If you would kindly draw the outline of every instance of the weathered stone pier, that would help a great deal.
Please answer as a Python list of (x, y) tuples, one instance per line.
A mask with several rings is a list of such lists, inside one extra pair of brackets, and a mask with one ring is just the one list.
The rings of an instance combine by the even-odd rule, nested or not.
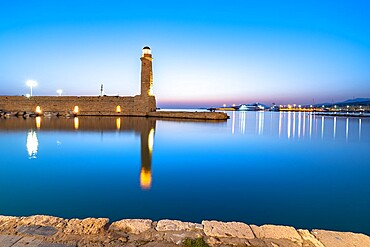
[[(158, 246), (168, 247), (177, 246), (215, 246), (219, 247), (234, 246), (278, 247), (370, 247), (370, 237), (362, 234), (347, 232), (337, 232), (333, 231), (296, 229), (290, 226), (268, 225), (257, 226), (238, 222), (203, 221), (199, 223), (184, 222), (176, 220), (164, 220), (154, 221), (147, 219), (125, 219), (111, 223), (108, 218), (66, 219), (50, 216), (37, 215), (26, 217), (0, 216), (0, 247), (73, 247), (90, 246), (94, 247), (145, 246), (151, 247)], [(200, 240), (201, 245), (189, 245), (189, 240)]]
[(215, 113), (211, 112), (162, 112), (156, 110), (156, 100), (153, 94), (153, 79), (152, 62), (153, 60), (150, 48), (146, 46), (142, 49), (141, 64), (141, 94), (134, 96), (79, 96), (32, 96), (28, 97), (24, 96), (0, 96), (0, 109), (7, 115), (25, 114), (30, 113), (28, 115), (33, 113), (37, 115), (50, 114), (66, 116), (66, 115), (91, 116), (135, 116), (156, 117), (177, 118), (196, 119), (223, 120), (227, 119), (227, 114), (219, 112)]

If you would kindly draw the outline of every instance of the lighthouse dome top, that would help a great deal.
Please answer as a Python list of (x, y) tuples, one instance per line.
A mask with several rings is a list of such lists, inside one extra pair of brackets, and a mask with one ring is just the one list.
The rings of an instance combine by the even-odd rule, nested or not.
[(145, 46), (142, 50), (142, 56), (145, 57), (151, 57), (151, 50), (149, 46)]

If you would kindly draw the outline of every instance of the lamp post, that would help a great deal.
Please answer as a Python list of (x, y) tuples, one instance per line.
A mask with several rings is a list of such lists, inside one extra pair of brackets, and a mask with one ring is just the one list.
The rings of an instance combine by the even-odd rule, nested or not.
[(26, 83), (26, 85), (30, 87), (30, 95), (32, 98), (32, 91), (33, 87), (36, 87), (37, 86), (37, 82), (33, 80), (27, 80)]

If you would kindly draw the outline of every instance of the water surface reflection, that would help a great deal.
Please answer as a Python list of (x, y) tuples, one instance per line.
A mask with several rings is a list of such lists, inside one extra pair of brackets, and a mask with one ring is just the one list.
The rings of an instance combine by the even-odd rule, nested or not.
[(0, 119), (0, 149), (5, 151), (0, 164), (0, 215), (13, 215), (47, 214), (69, 218), (76, 217), (109, 217), (112, 221), (124, 218), (150, 218), (155, 220), (167, 218), (198, 222), (204, 219), (213, 219), (225, 221), (242, 221), (254, 224), (279, 224), (290, 225), (300, 228), (317, 228), (370, 233), (370, 179), (370, 158), (367, 154), (370, 146), (370, 119), (320, 116), (305, 113), (229, 112), (230, 120), (222, 122), (183, 121), (168, 121), (164, 119), (116, 117), (81, 117), (69, 119), (40, 118), (26, 119)]
[[(28, 129), (27, 134), (26, 147), (29, 159), (33, 159), (37, 158), (38, 147), (44, 145), (38, 142), (37, 132), (44, 131), (70, 131), (77, 130), (81, 131), (108, 132), (117, 131), (138, 133), (140, 135), (141, 151), (140, 185), (142, 189), (150, 189), (152, 182), (152, 173), (151, 169), (152, 165), (152, 154), (154, 142), (154, 136), (156, 123), (156, 119), (136, 118), (125, 118), (123, 122), (123, 118), (91, 118), (87, 117), (83, 118), (75, 117), (72, 119), (64, 119), (48, 118), (44, 119), (40, 117), (36, 117), (35, 119), (28, 119), (26, 120), (13, 118), (3, 122), (1, 126), (0, 131), (4, 131)], [(43, 122), (42, 129), (41, 126), (42, 120)]]
[[(265, 130), (266, 131), (265, 135), (269, 136), (277, 134), (280, 137), (291, 139), (305, 139), (307, 135), (311, 140), (312, 136), (321, 138), (319, 139), (330, 139), (328, 132), (334, 133), (330, 137), (335, 140), (338, 134), (338, 138), (347, 140), (361, 140), (362, 132), (361, 133), (362, 123), (362, 119), (359, 118), (324, 116), (319, 116), (310, 113), (296, 112), (279, 112), (275, 113), (267, 112), (231, 112), (231, 133), (233, 134), (238, 133), (243, 134), (247, 133), (245, 128), (247, 121), (256, 126), (255, 131), (252, 129), (248, 129), (250, 134), (264, 135)], [(265, 114), (269, 115), (269, 118), (265, 120)], [(340, 129), (337, 130), (338, 124)], [(306, 121), (308, 125), (306, 129)], [(238, 125), (238, 129), (234, 128)]]

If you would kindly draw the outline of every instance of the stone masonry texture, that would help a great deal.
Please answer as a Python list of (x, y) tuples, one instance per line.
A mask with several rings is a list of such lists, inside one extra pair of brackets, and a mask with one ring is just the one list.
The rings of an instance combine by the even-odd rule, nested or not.
[(194, 239), (201, 238), (210, 246), (222, 247), (231, 246), (278, 247), (370, 247), (370, 236), (358, 233), (317, 230), (296, 229), (290, 226), (265, 225), (259, 226), (236, 222), (204, 221), (200, 224), (166, 219), (158, 221), (153, 221), (149, 219), (125, 219), (111, 223), (108, 218), (65, 219), (57, 217), (40, 215), (25, 217), (0, 216), (0, 247), (64, 247), (97, 246), (101, 247), (128, 246), (164, 246), (184, 246), (185, 239)]

